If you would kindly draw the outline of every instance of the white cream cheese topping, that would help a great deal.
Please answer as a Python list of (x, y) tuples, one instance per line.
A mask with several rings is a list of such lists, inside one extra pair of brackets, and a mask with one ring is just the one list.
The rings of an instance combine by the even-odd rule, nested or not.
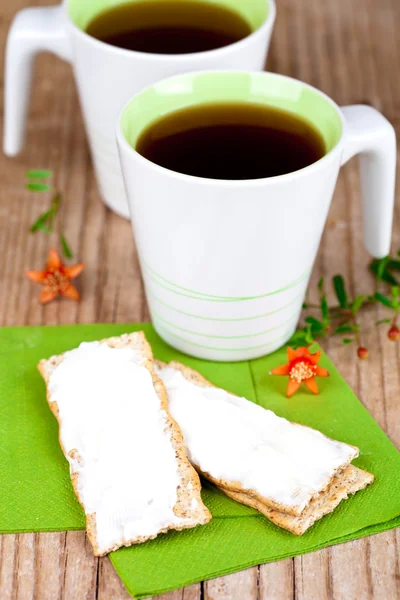
[(50, 400), (58, 403), (60, 422), (60, 439), (66, 454), (75, 449), (79, 452), (74, 458), (68, 457), (71, 473), (79, 473), (78, 492), (86, 514), (96, 513), (97, 538), (99, 550), (105, 552), (114, 546), (141, 536), (155, 536), (162, 528), (185, 521), (175, 516), (173, 509), (177, 501), (177, 487), (180, 481), (177, 461), (167, 426), (166, 414), (154, 389), (150, 372), (140, 364), (143, 359), (137, 351), (127, 348), (111, 348), (105, 343), (83, 343), (76, 349), (66, 353), (64, 359), (51, 375), (49, 383)]
[(239, 482), (243, 488), (254, 491), (276, 504), (292, 508), (298, 515), (308, 503), (311, 497), (325, 487), (336, 470), (357, 456), (359, 451), (349, 445), (329, 439), (316, 430), (294, 424), (243, 398), (237, 397), (221, 389), (200, 386), (188, 381), (179, 370), (169, 367), (155, 370), (166, 386), (169, 398), (169, 411), (180, 426), (184, 437), (186, 453), (191, 463), (216, 479), (223, 479), (229, 482)]

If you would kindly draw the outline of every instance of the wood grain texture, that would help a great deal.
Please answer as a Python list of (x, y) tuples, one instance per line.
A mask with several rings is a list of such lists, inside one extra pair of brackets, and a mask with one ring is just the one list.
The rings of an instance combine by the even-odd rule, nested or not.
[[(31, 325), (72, 323), (147, 321), (149, 317), (130, 225), (106, 209), (99, 199), (84, 133), (80, 110), (70, 67), (51, 55), (38, 57), (33, 90), (26, 147), (22, 155), (12, 160), (0, 157), (0, 325)], [(400, 4), (398, 0), (278, 0), (278, 16), (267, 69), (297, 77), (318, 87), (333, 97), (339, 104), (368, 103), (381, 110), (400, 132)], [(159, 600), (392, 600), (400, 598), (400, 534), (397, 530), (323, 550), (304, 556), (258, 567), (159, 596)], [(0, 536), (0, 600), (127, 600), (129, 596), (108, 560), (94, 558), (83, 532)], [(49, 205), (47, 194), (34, 194), (24, 190), (24, 172), (30, 168), (57, 168), (59, 181), (65, 197), (62, 219), (63, 229), (78, 259), (86, 260), (87, 268), (78, 283), (83, 298), (78, 305), (65, 299), (43, 307), (38, 304), (38, 288), (23, 277), (23, 269), (43, 266), (51, 239), (41, 234), (28, 235), (29, 225)], [(356, 361), (353, 347), (342, 347), (335, 339), (326, 344), (329, 354), (360, 398), (396, 445), (400, 447), (400, 390), (399, 345), (388, 343), (385, 330), (373, 327), (374, 322), (385, 313), (379, 306), (362, 317), (364, 343), (371, 349), (371, 358), (364, 362)], [(345, 276), (353, 292), (358, 293), (372, 284), (365, 267), (368, 257), (362, 246), (360, 194), (356, 161), (351, 161), (341, 172), (313, 275), (311, 289), (323, 273), (327, 278), (339, 272)], [(2, 0), (0, 7), (0, 39), (3, 46), (12, 16), (19, 8), (42, 4), (37, 0)], [(400, 246), (399, 205), (397, 201), (393, 246), (397, 250)], [(0, 67), (0, 82), (3, 87), (3, 62)]]

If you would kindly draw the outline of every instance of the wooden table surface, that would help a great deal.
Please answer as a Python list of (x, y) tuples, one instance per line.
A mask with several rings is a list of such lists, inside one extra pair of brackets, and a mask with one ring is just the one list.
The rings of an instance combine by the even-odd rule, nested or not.
[[(74, 323), (147, 321), (148, 315), (130, 224), (109, 211), (100, 201), (85, 138), (76, 92), (70, 67), (53, 56), (43, 55), (38, 59), (26, 148), (20, 157), (10, 160), (0, 154), (0, 325), (49, 325)], [(267, 68), (273, 71), (294, 76), (318, 87), (333, 97), (339, 104), (368, 103), (381, 110), (400, 132), (400, 0), (278, 0), (278, 16)], [(327, 600), (400, 599), (400, 530), (377, 535), (296, 558), (257, 567), (161, 596), (165, 600)], [(84, 532), (64, 532), (0, 536), (0, 600), (39, 600), (120, 600), (130, 598), (107, 558), (94, 559)], [(80, 304), (61, 299), (43, 308), (38, 302), (39, 288), (22, 276), (25, 268), (42, 268), (51, 240), (44, 234), (28, 234), (29, 225), (49, 205), (47, 194), (34, 194), (24, 190), (24, 173), (29, 168), (54, 168), (59, 162), (60, 184), (66, 199), (61, 224), (72, 247), (87, 266), (79, 284), (82, 295)], [(362, 401), (395, 444), (400, 447), (400, 377), (398, 345), (387, 341), (385, 328), (378, 329), (373, 325), (385, 310), (375, 307), (362, 319), (365, 330), (364, 342), (371, 349), (369, 361), (356, 361), (353, 346), (346, 347), (333, 340), (326, 344), (329, 354)], [(373, 287), (366, 269), (368, 258), (362, 246), (360, 196), (356, 160), (342, 170), (313, 275), (313, 283), (323, 274), (328, 277), (341, 271), (356, 294)], [(2, 0), (0, 8), (0, 36), (4, 41), (11, 18), (17, 9), (41, 3), (34, 0)], [(399, 206), (397, 202), (393, 248), (400, 249)]]

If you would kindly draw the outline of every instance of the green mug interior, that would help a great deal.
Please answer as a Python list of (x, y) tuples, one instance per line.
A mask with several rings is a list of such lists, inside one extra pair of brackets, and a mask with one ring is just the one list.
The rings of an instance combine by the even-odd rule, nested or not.
[(270, 106), (286, 111), (310, 123), (320, 132), (325, 144), (326, 153), (333, 149), (340, 140), (342, 132), (342, 123), (335, 104), (317, 90), (294, 79), (270, 73), (259, 72), (255, 73), (241, 72), (205, 72), (180, 75), (166, 79), (147, 88), (135, 96), (124, 109), (121, 118), (121, 130), (127, 142), (135, 149), (141, 133), (152, 123), (170, 113), (198, 105), (214, 103), (252, 103)]
[[(148, 2), (166, 3), (170, 0), (69, 0), (67, 6), (69, 16), (73, 23), (80, 29), (84, 31), (92, 20), (102, 12), (118, 5)], [(202, 2), (219, 5), (219, 6), (230, 9), (238, 14), (248, 22), (253, 32), (264, 23), (268, 16), (269, 12), (269, 0), (202, 0)], [(194, 0), (179, 0), (183, 3), (189, 3)]]

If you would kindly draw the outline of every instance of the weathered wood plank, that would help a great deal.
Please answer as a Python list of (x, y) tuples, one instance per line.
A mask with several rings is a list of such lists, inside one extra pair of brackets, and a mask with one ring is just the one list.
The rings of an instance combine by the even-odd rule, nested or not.
[(258, 568), (254, 567), (243, 571), (208, 581), (204, 583), (204, 600), (230, 600), (233, 598), (246, 598), (246, 600), (257, 600), (258, 596)]
[(332, 597), (332, 591), (330, 585), (330, 557), (329, 548), (321, 551), (302, 556), (296, 557), (294, 561), (295, 569), (295, 596), (300, 600), (330, 600)]
[(99, 559), (98, 588), (96, 599), (101, 600), (108, 600), (111, 598), (117, 600), (129, 600), (130, 596), (126, 589), (124, 587), (114, 568), (108, 558)]
[(294, 561), (291, 559), (284, 560), (259, 566), (259, 600), (292, 600), (295, 587), (294, 582)]
[(16, 555), (17, 553), (17, 535), (4, 535), (0, 537), (0, 583), (1, 597), (5, 600), (12, 600), (15, 588), (15, 582), (17, 571)]
[(16, 600), (23, 600), (34, 597), (36, 589), (36, 574), (35, 570), (37, 542), (37, 538), (38, 534), (30, 533), (29, 534), (19, 535), (17, 539), (15, 568), (14, 575), (14, 587), (13, 591), (15, 595)]
[(35, 563), (34, 567), (35, 575), (35, 595), (44, 600), (52, 600), (55, 590), (61, 590), (64, 577), (65, 559), (65, 546), (66, 532), (49, 533), (45, 535), (36, 534), (36, 540)]
[(97, 598), (98, 580), (98, 570), (99, 560), (94, 557), (91, 547), (84, 532), (80, 531), (72, 531), (66, 533), (64, 544), (61, 557), (62, 565), (62, 579), (60, 585), (59, 597), (68, 600), (80, 597), (86, 600), (93, 600)]

